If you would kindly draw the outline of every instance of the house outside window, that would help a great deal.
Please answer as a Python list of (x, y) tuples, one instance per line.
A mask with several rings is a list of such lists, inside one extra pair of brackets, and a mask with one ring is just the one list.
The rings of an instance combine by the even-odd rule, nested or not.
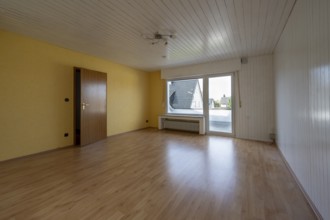
[(168, 98), (167, 113), (174, 114), (203, 114), (203, 96), (202, 79), (189, 79), (185, 80), (172, 80), (167, 82), (167, 96)]

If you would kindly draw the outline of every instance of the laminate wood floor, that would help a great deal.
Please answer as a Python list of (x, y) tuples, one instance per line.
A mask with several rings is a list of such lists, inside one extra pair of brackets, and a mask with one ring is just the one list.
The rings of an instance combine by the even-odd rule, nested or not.
[(77, 147), (69, 148), (0, 163), (0, 219), (107, 219), (111, 220), (138, 219), (162, 220), (193, 219), (199, 220), (246, 219), (315, 219), (314, 215), (284, 164), (277, 148), (269, 144), (216, 136), (202, 136), (185, 132), (161, 131), (154, 129), (146, 129), (121, 135), (110, 137), (103, 141), (81, 148)]

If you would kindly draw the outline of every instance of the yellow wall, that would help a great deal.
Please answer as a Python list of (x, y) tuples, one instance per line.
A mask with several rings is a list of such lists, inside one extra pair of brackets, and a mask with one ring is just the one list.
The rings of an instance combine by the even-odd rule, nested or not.
[[(149, 78), (153, 78), (147, 73), (94, 57), (75, 52), (8, 32), (0, 31), (0, 161), (66, 146), (73, 145), (73, 67), (77, 66), (109, 73), (108, 74), (108, 135), (112, 135), (146, 127), (145, 121), (149, 115), (148, 102), (150, 89), (149, 84)], [(69, 103), (63, 102), (66, 97), (71, 98)], [(69, 132), (70, 136), (65, 139), (64, 132)]]
[(149, 90), (150, 88), (149, 97), (149, 126), (152, 127), (158, 127), (158, 116), (164, 113), (165, 107), (165, 80), (161, 80), (161, 76), (159, 71), (150, 73), (150, 85)]

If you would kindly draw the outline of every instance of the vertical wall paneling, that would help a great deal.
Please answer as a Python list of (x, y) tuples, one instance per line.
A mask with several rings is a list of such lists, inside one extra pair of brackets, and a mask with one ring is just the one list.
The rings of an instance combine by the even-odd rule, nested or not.
[(248, 58), (248, 64), (241, 64), (241, 70), (239, 73), (240, 87), (241, 101), (242, 105), (240, 109), (237, 97), (236, 99), (236, 114), (237, 118), (236, 123), (236, 136), (239, 138), (249, 139), (265, 141), (270, 141), (269, 134), (274, 132), (274, 87), (273, 74), (272, 55), (265, 55), (267, 56), (251, 57)]
[(278, 145), (285, 158), (304, 189), (308, 196), (324, 219), (330, 219), (330, 54), (330, 1), (320, 1), (298, 0), (274, 53), (275, 91), (276, 89), (276, 118), (278, 138)]

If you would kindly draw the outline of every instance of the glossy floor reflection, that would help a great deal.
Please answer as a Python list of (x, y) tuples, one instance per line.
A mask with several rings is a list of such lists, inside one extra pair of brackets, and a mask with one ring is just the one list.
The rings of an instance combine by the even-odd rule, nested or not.
[(316, 219), (285, 166), (277, 149), (272, 145), (263, 143), (216, 136), (203, 136), (190, 133), (169, 131), (159, 131), (152, 128), (111, 137), (103, 141), (81, 148), (70, 148), (16, 160), (0, 163), (0, 219), (148, 219), (152, 220), (163, 219), (204, 219)]
[(179, 141), (169, 141), (167, 147), (167, 169), (169, 174), (169, 178), (173, 184), (182, 184), (182, 180), (186, 178), (187, 182), (186, 187), (198, 188), (204, 190), (214, 190), (216, 194), (220, 188), (226, 188), (228, 183), (232, 181), (232, 174), (235, 173), (234, 167), (235, 159), (233, 153), (233, 140), (221, 138), (222, 142), (220, 147), (219, 144), (219, 137), (210, 137), (206, 143), (205, 141), (206, 147), (202, 148), (194, 143), (183, 143)]
[(230, 122), (225, 122), (213, 121), (209, 121), (209, 131), (214, 132), (233, 133), (232, 132), (232, 123)]

